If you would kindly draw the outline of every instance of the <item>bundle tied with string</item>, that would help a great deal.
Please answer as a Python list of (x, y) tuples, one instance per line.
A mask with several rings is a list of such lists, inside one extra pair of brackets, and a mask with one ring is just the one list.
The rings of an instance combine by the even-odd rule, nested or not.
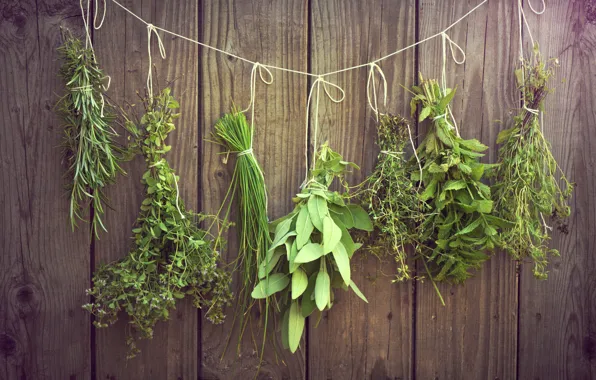
[[(541, 56), (528, 24), (520, 0), (518, 6), (520, 45), (520, 67), (515, 72), (522, 107), (513, 118), (513, 126), (500, 132), (496, 141), (500, 145), (497, 168), (492, 174), (497, 178), (493, 187), (496, 205), (500, 217), (509, 221), (509, 226), (503, 232), (501, 245), (513, 258), (518, 260), (528, 257), (534, 262), (534, 276), (541, 279), (547, 278), (549, 257), (559, 255), (558, 250), (549, 248), (548, 244), (553, 228), (547, 223), (554, 222), (560, 232), (568, 233), (566, 218), (572, 213), (568, 203), (573, 191), (573, 185), (566, 177), (553, 156), (550, 145), (544, 134), (543, 113), (545, 98), (551, 91), (547, 83), (554, 74), (554, 69), (557, 65), (557, 59), (545, 61)], [(525, 59), (521, 34), (524, 23), (527, 29), (533, 48), (531, 59)], [(539, 15), (545, 11), (544, 4), (541, 12), (536, 11), (530, 4), (530, 10)]]

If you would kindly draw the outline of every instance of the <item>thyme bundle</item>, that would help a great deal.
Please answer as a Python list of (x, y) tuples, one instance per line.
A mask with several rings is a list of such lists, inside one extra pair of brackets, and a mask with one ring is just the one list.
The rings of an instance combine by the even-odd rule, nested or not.
[(120, 166), (122, 150), (113, 140), (117, 135), (110, 125), (114, 118), (111, 107), (104, 102), (102, 93), (105, 76), (96, 61), (94, 51), (90, 48), (86, 48), (81, 40), (73, 36), (69, 30), (62, 29), (63, 44), (57, 49), (63, 61), (59, 75), (64, 79), (67, 92), (59, 101), (57, 105), (58, 111), (64, 122), (63, 154), (67, 167), (66, 177), (71, 181), (68, 185), (70, 204), (69, 214), (72, 228), (76, 228), (77, 220), (84, 220), (83, 207), (90, 202), (94, 210), (91, 222), (92, 230), (98, 238), (100, 229), (106, 231), (102, 218), (106, 200), (103, 190), (105, 186), (114, 182), (118, 173), (124, 173)]
[(424, 80), (421, 76), (420, 85), (412, 88), (414, 96), (411, 102), (412, 113), (419, 109), (419, 122), (431, 119), (431, 125), (417, 152), (422, 165), (422, 179), (417, 171), (412, 171), (411, 178), (416, 181), (422, 180), (423, 190), (420, 194), (420, 200), (424, 202), (429, 211), (417, 230), (421, 245), (422, 260), (429, 271), (433, 273), (433, 280), (450, 280), (454, 282), (462, 282), (471, 275), (470, 270), (479, 267), (488, 257), (483, 251), (493, 249), (498, 242), (498, 229), (508, 225), (506, 221), (494, 215), (490, 188), (481, 181), (485, 170), (491, 166), (477, 161), (487, 147), (475, 139), (464, 140), (456, 133), (448, 107), (455, 93), (455, 89), (447, 89), (443, 92), (435, 80)]
[(409, 127), (408, 122), (404, 117), (389, 115), (382, 115), (377, 126), (377, 141), (380, 151), (376, 165), (373, 171), (364, 181), (358, 195), (363, 205), (367, 208), (375, 229), (376, 234), (368, 249), (380, 249), (391, 252), (395, 257), (397, 268), (396, 281), (403, 281), (411, 279), (410, 270), (407, 263), (406, 246), (410, 244), (417, 245), (416, 226), (423, 218), (423, 214), (415, 185), (410, 177), (411, 168), (405, 155), (405, 147), (409, 140)]
[(258, 279), (258, 267), (265, 258), (271, 242), (268, 230), (267, 203), (267, 197), (263, 173), (252, 151), (253, 133), (253, 127), (249, 125), (244, 114), (234, 109), (232, 113), (224, 115), (215, 125), (214, 134), (218, 143), (224, 146), (228, 151), (227, 153), (237, 153), (236, 162), (229, 189), (224, 202), (228, 201), (228, 213), (234, 196), (238, 196), (239, 214), (238, 218), (239, 238), (238, 258), (236, 264), (241, 269), (242, 281), (242, 287), (240, 291), (237, 315), (240, 316), (241, 333), (239, 339), (239, 344), (246, 326), (249, 319), (245, 317), (254, 304), (250, 294)]
[(355, 164), (344, 161), (340, 155), (331, 150), (325, 143), (317, 154), (316, 163), (304, 188), (294, 199), (296, 206), (291, 213), (271, 223), (270, 227), (274, 232), (274, 238), (265, 260), (260, 263), (258, 273), (260, 281), (252, 292), (252, 298), (261, 299), (276, 296), (279, 309), (283, 314), (281, 333), (283, 346), (293, 352), (297, 350), (304, 330), (305, 318), (312, 314), (315, 309), (321, 311), (331, 309), (334, 298), (333, 288), (352, 289), (359, 297), (368, 302), (351, 278), (350, 259), (361, 244), (354, 242), (349, 231), (355, 229), (372, 231), (373, 227), (368, 215), (363, 208), (356, 204), (349, 204), (350, 194), (330, 191), (329, 187), (336, 177), (340, 180), (344, 188), (349, 189), (343, 178), (348, 166), (357, 167)]
[(533, 61), (524, 61), (520, 69), (516, 70), (517, 83), (525, 105), (514, 118), (514, 127), (499, 132), (497, 143), (502, 144), (499, 150), (499, 164), (494, 173), (497, 179), (493, 187), (499, 216), (511, 222), (510, 228), (505, 229), (502, 235), (502, 247), (517, 260), (529, 257), (534, 261), (534, 276), (543, 279), (547, 277), (548, 256), (559, 256), (557, 249), (548, 249), (551, 228), (546, 220), (550, 218), (561, 232), (568, 232), (565, 220), (570, 214), (568, 202), (573, 190), (573, 184), (569, 182), (553, 157), (550, 146), (543, 133), (539, 114), (544, 106), (544, 99), (550, 91), (547, 84), (554, 71), (554, 64), (543, 61), (536, 46)]
[(224, 318), (223, 308), (230, 303), (232, 296), (229, 289), (231, 277), (217, 266), (223, 242), (219, 236), (214, 236), (198, 227), (198, 222), (205, 220), (206, 216), (187, 211), (178, 195), (178, 178), (163, 156), (172, 147), (165, 144), (166, 136), (175, 128), (173, 122), (179, 116), (173, 112), (178, 106), (167, 87), (160, 95), (148, 101), (146, 112), (140, 121), (140, 131), (132, 121), (126, 121), (137, 136), (136, 145), (145, 158), (147, 169), (142, 178), (146, 193), (134, 230), (134, 246), (126, 257), (119, 261), (99, 268), (93, 276), (93, 286), (87, 293), (95, 298), (93, 302), (83, 306), (96, 317), (95, 327), (106, 327), (116, 322), (119, 312), (123, 311), (129, 315), (135, 334), (128, 334), (129, 357), (134, 357), (139, 351), (135, 343), (137, 333), (140, 338), (152, 338), (154, 325), (160, 320), (167, 320), (170, 310), (174, 309), (177, 300), (190, 296), (196, 308), (206, 308), (206, 316), (212, 323), (221, 323)]

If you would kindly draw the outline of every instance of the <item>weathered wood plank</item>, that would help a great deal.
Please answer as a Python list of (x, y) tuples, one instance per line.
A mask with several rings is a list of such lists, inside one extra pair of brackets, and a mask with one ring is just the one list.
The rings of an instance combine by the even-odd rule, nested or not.
[[(309, 326), (309, 379), (412, 378), (412, 284), (395, 284), (391, 282), (395, 268), (391, 258), (384, 258), (385, 262), (359, 253), (352, 260), (352, 277), (369, 300), (368, 305), (351, 292), (336, 291), (336, 298), (333, 308), (324, 314), (319, 326), (315, 329), (316, 317), (311, 318)], [(322, 73), (366, 62), (412, 43), (415, 38), (415, 4), (411, 2), (373, 1), (323, 1), (313, 0), (311, 13), (312, 71)], [(340, 104), (331, 103), (325, 96), (321, 99), (317, 145), (329, 140), (331, 147), (347, 159), (361, 165), (362, 170), (349, 177), (350, 184), (356, 185), (373, 169), (378, 150), (375, 145), (376, 131), (374, 117), (367, 104), (366, 87), (368, 67), (325, 78), (346, 90), (346, 99)], [(405, 114), (407, 110), (406, 94), (399, 85), (411, 86), (414, 75), (414, 51), (410, 50), (380, 63), (389, 81), (389, 97), (387, 111)], [(314, 144), (312, 122), (315, 116), (311, 114), (311, 135), (310, 144)]]
[[(306, 2), (285, 1), (271, 2), (258, 0), (253, 2), (204, 2), (202, 12), (203, 40), (210, 45), (219, 47), (252, 60), (305, 71), (307, 64), (307, 6)], [(272, 220), (292, 210), (291, 198), (298, 191), (304, 172), (303, 152), (305, 147), (304, 126), (306, 77), (283, 73), (273, 70), (274, 82), (268, 86), (257, 80), (254, 150), (255, 156), (262, 166), (269, 192), (269, 216)], [(250, 378), (255, 374), (263, 330), (254, 324), (248, 328), (238, 358), (237, 354), (238, 326), (232, 331), (233, 309), (229, 308), (227, 321), (223, 325), (214, 326), (205, 321), (202, 325), (202, 379)], [(212, 51), (201, 50), (201, 71), (203, 80), (201, 129), (203, 138), (208, 138), (217, 119), (229, 110), (233, 103), (244, 109), (249, 104), (250, 65)], [(220, 206), (229, 185), (234, 163), (232, 157), (227, 165), (222, 164), (221, 147), (203, 140), (201, 155), (202, 206), (205, 212), (215, 213)], [(278, 358), (269, 343), (259, 378), (286, 379), (301, 379), (305, 376), (303, 351), (292, 355), (284, 351)], [(233, 227), (229, 234), (229, 247), (223, 258), (231, 263), (236, 257), (236, 231)], [(279, 332), (269, 331), (275, 335), (280, 349)], [(222, 358), (230, 334), (230, 344)], [(251, 334), (259, 345), (256, 350)]]
[[(139, 342), (139, 347), (142, 352), (134, 359), (127, 361), (125, 339), (127, 318), (123, 314), (117, 325), (97, 331), (97, 378), (130, 379), (189, 379), (198, 377), (198, 313), (189, 300), (184, 300), (171, 315), (167, 323), (160, 322), (156, 327), (153, 340)], [(160, 33), (168, 56), (164, 61), (160, 58), (155, 35), (152, 39), (152, 52), (154, 67), (154, 92), (158, 91), (168, 85), (169, 81), (177, 79), (172, 85), (173, 94), (181, 104), (181, 116), (176, 123), (177, 128), (168, 139), (173, 149), (166, 157), (180, 178), (180, 192), (188, 209), (198, 210), (198, 180), (196, 175), (198, 164), (198, 72), (197, 47), (183, 40)], [(145, 26), (108, 1), (108, 14), (104, 27), (95, 33), (95, 45), (98, 56), (108, 74), (112, 75), (112, 88), (110, 92), (117, 104), (128, 102), (138, 104), (135, 112), (143, 112), (136, 92), (144, 93), (148, 66), (147, 57), (147, 31)], [(117, 185), (112, 188), (109, 195), (116, 212), (112, 212), (108, 222), (109, 233), (96, 243), (96, 262), (107, 262), (124, 257), (130, 248), (132, 226), (138, 214), (143, 195), (140, 179), (146, 168), (141, 156), (125, 166), (129, 177), (120, 179)], [(123, 3), (142, 17), (158, 26), (198, 39), (198, 4), (196, 0), (169, 2), (140, 0)]]
[[(514, 263), (504, 253), (495, 253), (476, 275), (461, 286), (439, 284), (446, 306), (442, 306), (430, 282), (418, 282), (416, 302), (416, 377), (421, 379), (492, 378), (506, 379), (514, 378), (516, 367), (516, 329), (517, 289)], [(452, 61), (450, 50), (447, 46), (447, 87), (458, 87), (452, 107), (463, 138), (479, 138), (492, 148), (483, 161), (494, 161), (497, 151), (494, 143), (498, 129), (496, 120), (509, 120), (509, 110), (515, 107), (517, 96), (512, 76), (512, 68), (517, 59), (515, 34), (510, 34), (515, 24), (514, 1), (488, 2), (448, 32), (449, 36), (465, 50), (467, 59), (464, 65), (458, 66)], [(476, 5), (479, 1), (422, 1), (420, 5), (420, 39), (441, 31)], [(442, 59), (441, 36), (419, 47), (420, 70), (425, 77), (440, 79)], [(424, 275), (424, 266), (419, 266), (419, 274)]]
[(69, 202), (65, 192), (60, 144), (63, 136), (62, 122), (55, 114), (53, 108), (60, 94), (64, 94), (64, 84), (57, 74), (61, 63), (55, 50), (61, 43), (59, 26), (63, 25), (80, 32), (81, 26), (78, 3), (69, 5), (60, 1), (7, 1), (0, 5), (0, 125), (2, 131), (0, 141), (1, 224), (0, 285), (0, 379), (90, 379), (90, 328), (89, 318), (80, 306), (86, 302), (85, 292), (89, 279), (90, 234), (84, 222), (77, 231), (71, 232), (69, 217)]
[[(532, 263), (522, 265), (520, 282), (519, 359), (519, 379), (591, 379), (596, 377), (596, 271), (595, 253), (596, 241), (594, 236), (596, 187), (595, 178), (596, 172), (593, 153), (596, 148), (593, 127), (596, 123), (596, 68), (596, 4), (592, 1), (570, 1), (559, 0), (547, 2), (547, 11), (538, 17), (526, 8), (529, 23), (545, 58), (558, 57), (561, 66), (551, 84), (557, 90), (547, 98), (545, 107), (544, 126), (546, 136), (552, 144), (553, 153), (561, 168), (577, 185), (572, 202), (572, 215), (569, 221), (569, 234), (565, 235), (555, 230), (551, 246), (560, 250), (561, 257), (551, 261), (548, 280), (540, 281), (532, 277)], [(526, 32), (525, 39), (529, 51), (529, 39)]]

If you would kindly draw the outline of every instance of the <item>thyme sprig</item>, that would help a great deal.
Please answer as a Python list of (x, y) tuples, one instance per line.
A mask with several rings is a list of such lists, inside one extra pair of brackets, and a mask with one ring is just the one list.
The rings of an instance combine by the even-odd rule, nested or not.
[(133, 231), (134, 244), (128, 255), (119, 261), (100, 267), (93, 276), (93, 286), (87, 293), (95, 298), (92, 303), (84, 305), (85, 309), (95, 315), (95, 327), (105, 327), (115, 323), (121, 310), (128, 314), (133, 331), (128, 334), (129, 357), (134, 357), (139, 351), (135, 342), (141, 338), (152, 338), (154, 325), (160, 320), (167, 320), (177, 301), (189, 295), (196, 307), (206, 309), (205, 316), (213, 323), (221, 323), (224, 318), (224, 307), (231, 302), (230, 282), (232, 277), (218, 266), (219, 253), (224, 243), (221, 237), (221, 229), (214, 235), (198, 227), (198, 223), (210, 219), (212, 226), (219, 221), (208, 216), (187, 211), (178, 195), (178, 177), (163, 156), (172, 148), (165, 144), (166, 137), (175, 127), (173, 123), (178, 116), (174, 111), (179, 106), (167, 87), (160, 95), (148, 100), (146, 112), (136, 127), (134, 121), (128, 120), (129, 128), (137, 136), (134, 145), (144, 157), (148, 168), (141, 181), (145, 187), (145, 197)]
[(565, 220), (570, 214), (568, 203), (573, 190), (573, 185), (566, 177), (558, 165), (551, 151), (551, 147), (542, 130), (540, 113), (544, 107), (544, 98), (551, 92), (547, 81), (553, 76), (556, 63), (552, 61), (543, 61), (536, 46), (532, 61), (526, 60), (516, 72), (518, 87), (522, 94), (524, 106), (513, 119), (513, 127), (499, 132), (497, 143), (502, 144), (499, 150), (498, 166), (494, 172), (496, 179), (493, 189), (495, 196), (495, 205), (500, 217), (511, 221), (511, 228), (505, 229), (502, 235), (502, 247), (514, 258), (518, 260), (528, 257), (534, 261), (534, 276), (542, 279), (546, 279), (549, 256), (559, 256), (558, 250), (548, 248), (552, 228), (547, 221), (554, 222), (559, 230), (566, 233), (567, 227)]
[(99, 229), (107, 231), (102, 219), (105, 211), (106, 198), (103, 190), (109, 184), (114, 183), (118, 173), (125, 173), (119, 165), (124, 150), (113, 141), (117, 134), (110, 125), (114, 119), (112, 108), (103, 98), (104, 82), (106, 76), (97, 64), (93, 49), (85, 47), (83, 42), (66, 29), (62, 29), (63, 44), (58, 48), (63, 63), (60, 69), (60, 76), (64, 79), (67, 92), (57, 103), (57, 109), (64, 122), (64, 136), (62, 145), (64, 160), (67, 166), (66, 176), (70, 181), (67, 187), (69, 191), (70, 205), (69, 215), (72, 228), (76, 228), (77, 220), (85, 220), (84, 209), (90, 202), (94, 210), (91, 223), (93, 233), (99, 238)]

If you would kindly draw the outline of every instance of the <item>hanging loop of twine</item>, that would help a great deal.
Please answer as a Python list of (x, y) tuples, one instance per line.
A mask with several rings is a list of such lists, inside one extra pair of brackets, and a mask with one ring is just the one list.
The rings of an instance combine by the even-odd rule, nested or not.
[(151, 43), (151, 38), (153, 33), (157, 37), (159, 51), (162, 59), (166, 59), (166, 54), (164, 45), (156, 27), (153, 24), (149, 23), (147, 25), (147, 30), (148, 36), (147, 40), (148, 52), (148, 64), (147, 87), (150, 99), (154, 98), (153, 97), (153, 91), (152, 68), (152, 62)]
[[(456, 64), (460, 65), (464, 63), (466, 58), (464, 50), (456, 43), (455, 43), (445, 32), (441, 33), (442, 41), (442, 65), (441, 84), (443, 96), (447, 96), (446, 92), (447, 88), (446, 83), (446, 65), (447, 55), (446, 51), (448, 42), (450, 47), (452, 58)], [(456, 134), (459, 138), (460, 135), (456, 120), (452, 113), (450, 105), (447, 105), (446, 112), (442, 115), (435, 117), (435, 120), (439, 118), (443, 117), (445, 121), (450, 127), (454, 128)], [(463, 59), (459, 60), (456, 59), (455, 54), (454, 47), (458, 49), (462, 55)], [(450, 117), (451, 123), (449, 120)]]
[(545, 12), (546, 8), (545, 0), (541, 0), (542, 5), (542, 9), (541, 11), (537, 11), (533, 6), (531, 0), (527, 0), (529, 7), (532, 11), (534, 13), (537, 15), (541, 15)]
[[(95, 2), (95, 11), (93, 25), (95, 30), (97, 30), (101, 28), (105, 20), (107, 7), (107, 0), (97, 0)], [(99, 3), (101, 1), (103, 2), (103, 10), (101, 18), (99, 24), (97, 24), (98, 17), (99, 11), (98, 13)]]
[[(269, 85), (273, 83), (273, 76), (271, 71), (267, 67), (263, 65), (256, 61), (253, 65), (250, 76), (250, 99), (247, 108), (242, 111), (244, 113), (252, 109), (253, 111), (253, 119), (254, 117), (254, 107), (256, 91), (256, 85), (257, 73), (263, 83)], [(269, 79), (265, 79), (263, 72), (264, 72), (268, 75)]]
[[(377, 122), (380, 114), (378, 107), (376, 86), (375, 75), (375, 71), (377, 72), (381, 80), (379, 88), (383, 87), (383, 106), (386, 107), (387, 103), (387, 94), (388, 90), (387, 81), (384, 73), (378, 64), (374, 62), (369, 64), (369, 71), (366, 88), (367, 96), (367, 100), (370, 107), (375, 114)], [(372, 88), (372, 100), (371, 97), (371, 86)]]
[[(449, 44), (450, 49), (453, 61), (457, 64), (460, 65), (466, 62), (466, 55), (464, 50), (455, 42), (444, 32), (443, 31), (442, 36), (443, 40), (445, 40), (450, 43)], [(462, 57), (463, 58), (459, 61), (456, 57), (455, 49), (457, 49)]]
[(90, 14), (90, 1), (92, 0), (87, 0), (87, 5), (86, 10), (82, 0), (80, 0), (80, 5), (81, 13), (85, 31), (85, 46), (86, 48), (90, 48), (93, 50), (92, 40), (91, 39), (89, 22)]

